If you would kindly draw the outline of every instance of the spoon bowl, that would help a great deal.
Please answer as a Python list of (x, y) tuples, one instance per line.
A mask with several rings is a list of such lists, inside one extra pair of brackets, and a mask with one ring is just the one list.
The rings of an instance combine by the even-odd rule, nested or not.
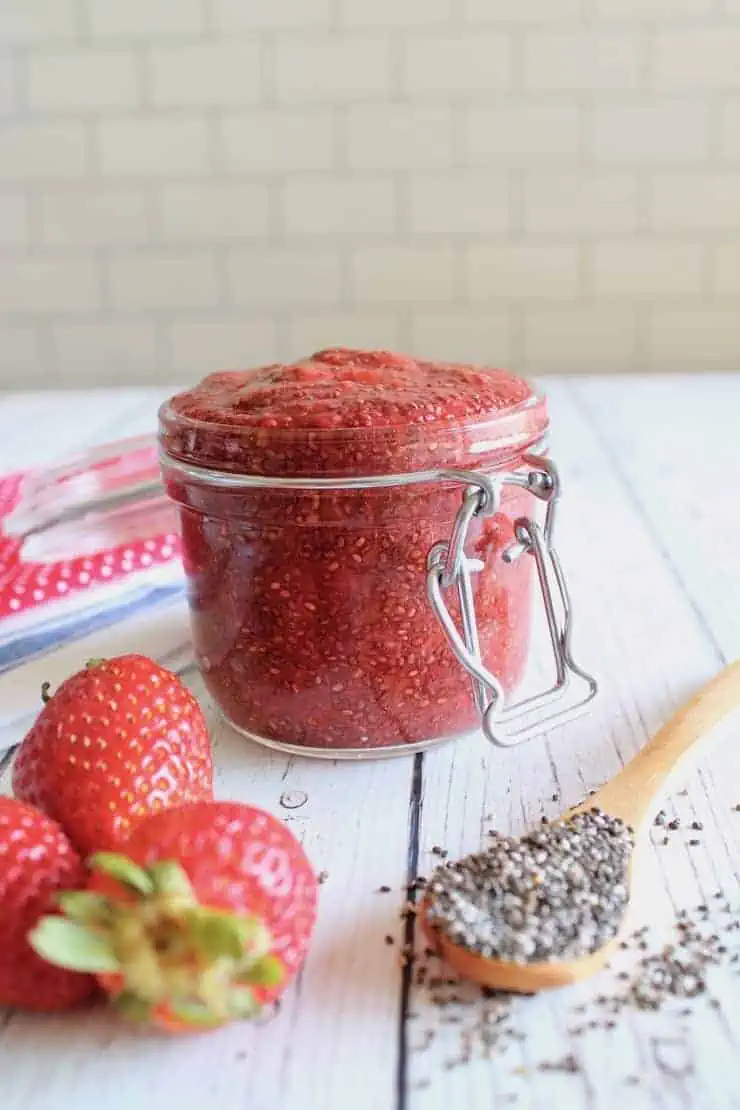
[[(566, 820), (578, 813), (597, 808), (609, 816), (619, 818), (634, 830), (636, 841), (627, 879), (631, 883), (635, 855), (645, 841), (657, 803), (679, 775), (683, 775), (703, 756), (714, 739), (710, 732), (730, 713), (740, 707), (740, 661), (727, 667), (701, 689), (613, 779), (583, 803), (566, 812), (560, 820)], [(430, 922), (428, 894), (422, 901), (419, 917), (423, 931), (431, 947), (462, 976), (488, 988), (527, 994), (575, 983), (596, 973), (608, 962), (624, 931), (629, 905), (617, 934), (605, 944), (587, 955), (569, 959), (529, 962), (515, 962), (484, 956), (453, 942)]]

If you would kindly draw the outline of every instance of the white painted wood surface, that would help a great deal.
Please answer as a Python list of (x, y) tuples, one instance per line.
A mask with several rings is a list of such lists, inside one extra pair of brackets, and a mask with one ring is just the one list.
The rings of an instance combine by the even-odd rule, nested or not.
[[(436, 844), (457, 855), (480, 846), (488, 827), (518, 831), (567, 806), (614, 773), (695, 687), (740, 651), (740, 375), (672, 378), (550, 380), (554, 457), (563, 471), (564, 499), (557, 537), (574, 596), (576, 656), (601, 676), (601, 693), (590, 716), (517, 750), (495, 751), (478, 739), (413, 758), (357, 765), (290, 760), (252, 748), (213, 718), (220, 794), (255, 802), (291, 820), (318, 869), (328, 870), (314, 946), (303, 973), (277, 1016), (262, 1027), (236, 1026), (213, 1034), (181, 1040), (135, 1035), (101, 1013), (50, 1019), (0, 1012), (0, 1107), (4, 1110), (199, 1110), (208, 1103), (221, 1110), (453, 1110), (613, 1110), (733, 1110), (740, 1105), (740, 982), (733, 965), (711, 971), (712, 1004), (704, 997), (654, 1013), (624, 1011), (613, 1030), (572, 1031), (591, 1018), (595, 999), (617, 988), (616, 968), (585, 985), (513, 1004), (511, 1024), (518, 1037), (486, 1059), (477, 1037), (467, 1063), (458, 1064), (465, 1033), (491, 1004), (479, 999), (442, 1008), (398, 966), (405, 925), (399, 918), (407, 877), (431, 872)], [(705, 825), (696, 846), (682, 827), (663, 847), (661, 829), (640, 884), (636, 920), (653, 923), (656, 939), (668, 934), (675, 910), (709, 900), (719, 886), (739, 905), (740, 773), (737, 717), (713, 755), (665, 809)], [(46, 461), (72, 448), (152, 428), (159, 391), (128, 390), (105, 394), (19, 395), (0, 397), (0, 470)], [(278, 802), (287, 788), (307, 791), (307, 805), (288, 815)], [(577, 1061), (573, 1074), (541, 1067), (572, 1053)], [(621, 953), (619, 967), (630, 967), (635, 955)]]

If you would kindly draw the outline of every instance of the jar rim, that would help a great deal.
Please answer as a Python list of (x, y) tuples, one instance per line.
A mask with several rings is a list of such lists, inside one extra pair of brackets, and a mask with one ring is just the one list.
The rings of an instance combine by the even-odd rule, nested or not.
[[(310, 428), (269, 428), (221, 423), (181, 414), (167, 400), (159, 407), (159, 450), (167, 460), (216, 475), (229, 474), (238, 479), (263, 478), (325, 482), (328, 487), (340, 479), (362, 486), (362, 482), (382, 477), (394, 479), (387, 484), (407, 484), (396, 480), (411, 474), (433, 474), (447, 468), (498, 467), (533, 449), (549, 428), (546, 394), (533, 388), (527, 398), (516, 405), (488, 413), (483, 419), (417, 425), (320, 429)], [(387, 460), (404, 464), (402, 469), (391, 469), (382, 464)], [(249, 472), (244, 464), (245, 455), (250, 459)]]

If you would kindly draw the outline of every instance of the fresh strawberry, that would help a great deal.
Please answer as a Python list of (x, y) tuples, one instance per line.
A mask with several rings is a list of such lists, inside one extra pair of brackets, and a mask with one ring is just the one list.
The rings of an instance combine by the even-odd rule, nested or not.
[(138, 823), (126, 845), (127, 856), (100, 852), (89, 861), (94, 872), (87, 890), (62, 895), (61, 904), (68, 918), (45, 918), (30, 937), (38, 954), (62, 967), (94, 972), (119, 1010), (131, 1017), (170, 1030), (211, 1028), (233, 1019), (254, 1016), (263, 1004), (277, 997), (302, 964), (316, 917), (317, 881), (301, 846), (285, 825), (264, 811), (239, 803), (210, 802), (168, 810)]
[(197, 701), (175, 675), (145, 657), (133, 654), (94, 662), (65, 681), (46, 705), (20, 747), (13, 769), (13, 788), (17, 797), (39, 808), (60, 822), (78, 849), (86, 855), (92, 851), (115, 847), (127, 836), (135, 820), (167, 808), (212, 798), (212, 761), (206, 722)]
[(0, 797), (0, 1005), (50, 1012), (71, 1008), (86, 999), (96, 986), (91, 976), (51, 967), (37, 956), (28, 944), (27, 936), (40, 917), (56, 910), (56, 897), (60, 889), (87, 882), (87, 873), (82, 861), (59, 825), (38, 811), (8, 797)]

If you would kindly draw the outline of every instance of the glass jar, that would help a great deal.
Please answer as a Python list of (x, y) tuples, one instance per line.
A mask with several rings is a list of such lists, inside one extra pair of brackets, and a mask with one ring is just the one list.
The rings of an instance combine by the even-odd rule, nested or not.
[[(507, 745), (532, 731), (528, 716), (521, 727), (520, 710), (538, 712), (563, 695), (572, 676), (582, 676), (588, 687), (580, 704), (592, 698), (596, 686), (570, 659), (568, 598), (551, 543), (553, 510), (558, 491), (556, 471), (543, 454), (547, 404), (525, 381), (499, 370), (418, 361), (395, 354), (334, 349), (292, 365), (210, 375), (198, 388), (170, 399), (160, 410), (161, 463), (167, 492), (178, 507), (196, 657), (207, 688), (229, 721), (252, 740), (293, 753), (356, 758), (413, 751), (469, 732), (481, 722), (490, 740)], [(528, 662), (533, 584), (540, 577), (557, 669), (555, 687), (517, 706), (506, 708)], [(574, 713), (571, 703), (555, 711), (559, 720)], [(544, 525), (537, 524), (537, 506), (546, 503)], [(551, 590), (553, 581), (561, 601), (558, 612)]]

